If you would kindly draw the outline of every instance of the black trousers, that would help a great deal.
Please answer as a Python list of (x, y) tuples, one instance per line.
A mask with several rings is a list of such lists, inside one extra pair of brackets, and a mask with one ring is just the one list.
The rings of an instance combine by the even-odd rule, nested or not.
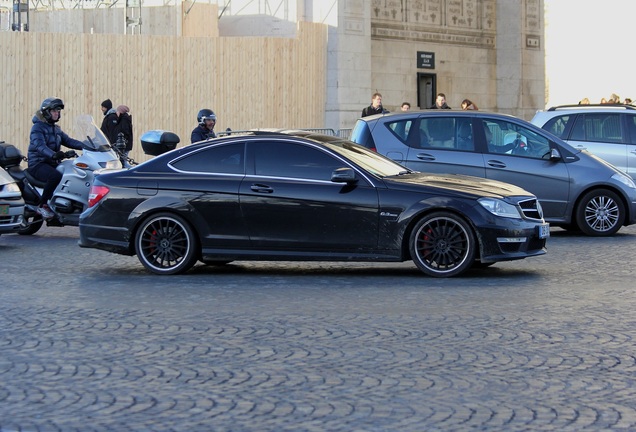
[(40, 201), (39, 205), (47, 203), (52, 197), (55, 189), (62, 179), (62, 173), (56, 170), (56, 168), (46, 163), (40, 163), (28, 169), (30, 174), (40, 181), (46, 182)]

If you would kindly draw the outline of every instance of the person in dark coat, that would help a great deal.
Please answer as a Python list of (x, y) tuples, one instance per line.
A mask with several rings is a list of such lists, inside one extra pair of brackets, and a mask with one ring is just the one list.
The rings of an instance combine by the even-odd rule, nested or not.
[(362, 111), (361, 117), (372, 116), (370, 115), (388, 113), (388, 111), (383, 108), (382, 103), (382, 96), (378, 91), (372, 95), (372, 102), (369, 106), (364, 108)]
[(62, 145), (80, 151), (83, 147), (83, 143), (70, 137), (55, 123), (59, 121), (64, 104), (60, 98), (47, 98), (42, 103), (39, 109), (32, 118), (33, 125), (30, 132), (30, 141), (28, 149), (28, 172), (39, 180), (46, 183), (41, 197), (37, 211), (43, 218), (49, 219), (55, 216), (48, 204), (55, 190), (62, 178), (62, 173), (56, 169), (62, 159), (66, 157), (64, 152), (60, 150)]
[(120, 137), (124, 140), (125, 144), (124, 156), (128, 158), (128, 153), (132, 150), (133, 142), (133, 133), (132, 118), (129, 112), (129, 107), (125, 105), (120, 105), (116, 108), (117, 124), (115, 125), (114, 132), (116, 138), (114, 142), (118, 141)]
[(432, 109), (451, 109), (451, 107), (447, 105), (446, 101), (446, 97), (444, 93), (438, 93), (436, 99), (436, 101), (434, 105), (429, 108)]
[(193, 143), (206, 140), (210, 138), (215, 138), (217, 134), (213, 131), (217, 120), (215, 113), (209, 109), (202, 109), (198, 112), (197, 117), (198, 124), (191, 133), (191, 143)]
[(115, 143), (117, 138), (115, 130), (118, 120), (117, 116), (116, 111), (113, 107), (110, 99), (106, 99), (106, 100), (102, 102), (101, 107), (104, 117), (102, 124), (100, 128), (111, 144)]

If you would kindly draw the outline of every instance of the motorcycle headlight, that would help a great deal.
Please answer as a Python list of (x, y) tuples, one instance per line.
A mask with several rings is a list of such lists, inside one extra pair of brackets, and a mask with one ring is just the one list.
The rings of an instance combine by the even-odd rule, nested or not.
[(511, 218), (522, 218), (517, 207), (502, 200), (494, 198), (481, 198), (477, 200), (483, 207), (491, 213), (497, 216)]
[(104, 163), (100, 163), (100, 165), (103, 165), (103, 168), (108, 169), (120, 169), (124, 168), (120, 160), (116, 159), (114, 160), (110, 160)]

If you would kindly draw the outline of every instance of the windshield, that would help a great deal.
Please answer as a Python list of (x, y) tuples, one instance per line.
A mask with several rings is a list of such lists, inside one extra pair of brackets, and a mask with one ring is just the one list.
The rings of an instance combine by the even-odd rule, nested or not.
[(92, 116), (87, 114), (76, 117), (75, 122), (74, 121), (75, 138), (83, 142), (85, 149), (98, 150), (103, 146), (110, 147), (110, 143), (99, 127), (95, 124)]
[(344, 156), (362, 168), (379, 177), (385, 177), (403, 174), (407, 173), (411, 171), (391, 160), (373, 151), (347, 140), (338, 139), (323, 143), (334, 151)]

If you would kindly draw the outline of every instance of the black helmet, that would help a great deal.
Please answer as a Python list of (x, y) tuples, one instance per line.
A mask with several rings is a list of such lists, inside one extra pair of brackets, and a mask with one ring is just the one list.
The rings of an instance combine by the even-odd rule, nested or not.
[(208, 109), (202, 109), (198, 112), (197, 116), (197, 120), (200, 125), (203, 125), (205, 120), (212, 120), (216, 121), (216, 116), (214, 112), (212, 110)]
[(40, 111), (42, 115), (47, 122), (51, 123), (52, 121), (50, 113), (50, 110), (57, 109), (64, 109), (64, 104), (62, 100), (58, 98), (47, 98), (41, 103)]

